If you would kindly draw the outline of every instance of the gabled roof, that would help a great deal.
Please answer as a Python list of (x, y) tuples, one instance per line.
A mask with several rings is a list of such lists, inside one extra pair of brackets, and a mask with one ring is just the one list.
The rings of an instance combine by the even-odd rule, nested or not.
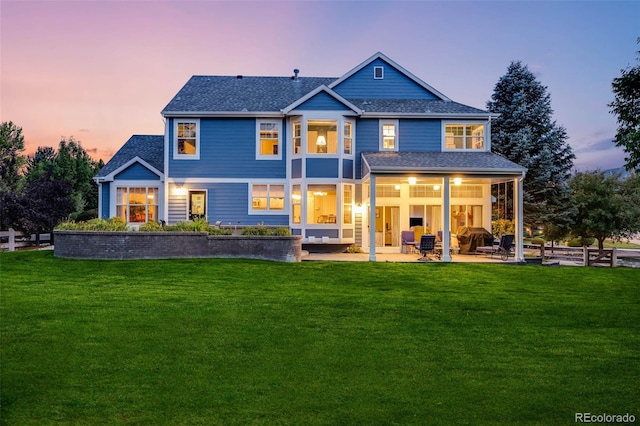
[(490, 152), (461, 152), (449, 151), (447, 152), (368, 152), (362, 153), (363, 162), (369, 172), (382, 174), (415, 173), (449, 174), (456, 173), (502, 175), (522, 175), (527, 169), (497, 154)]
[(121, 168), (130, 164), (133, 160), (137, 158), (155, 169), (160, 173), (164, 173), (164, 135), (133, 135), (116, 153), (95, 176), (94, 179), (99, 179), (107, 177), (115, 172), (119, 172)]
[[(378, 52), (339, 78), (333, 77), (305, 77), (229, 76), (192, 76), (162, 111), (164, 117), (180, 116), (219, 116), (223, 115), (236, 116), (281, 116), (291, 111), (315, 94), (323, 90), (359, 114), (384, 114), (432, 116), (436, 117), (443, 114), (475, 116), (479, 118), (488, 118), (491, 114), (486, 111), (454, 102), (383, 54)], [(340, 94), (339, 85), (347, 80), (356, 73), (376, 60), (383, 60), (418, 85), (439, 99), (355, 99)]]
[(362, 113), (361, 109), (356, 106), (341, 96), (337, 93), (330, 89), (326, 85), (322, 85), (297, 100), (293, 103), (282, 110), (286, 114), (296, 109), (296, 108), (320, 93), (325, 93), (355, 112), (358, 115)]
[(383, 60), (413, 81), (442, 100), (445, 101), (449, 101), (450, 99), (435, 89), (389, 58), (381, 52), (378, 52), (330, 84), (329, 88), (334, 88), (362, 69), (369, 65), (371, 63), (379, 59)]

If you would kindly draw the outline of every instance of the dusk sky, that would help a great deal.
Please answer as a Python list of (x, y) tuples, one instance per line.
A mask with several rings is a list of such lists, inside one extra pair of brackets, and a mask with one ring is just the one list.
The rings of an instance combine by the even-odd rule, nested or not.
[(132, 134), (162, 134), (165, 128), (160, 112), (192, 75), (246, 75), (289, 76), (296, 67), (302, 76), (339, 77), (379, 51), (454, 101), (483, 109), (511, 61), (520, 59), (548, 89), (556, 122), (565, 127), (577, 158), (575, 165), (578, 170), (607, 169), (624, 165), (624, 154), (612, 144), (617, 125), (607, 105), (612, 101), (611, 83), (623, 68), (636, 65), (637, 39), (640, 35), (640, 1), (500, 1), (254, 1), (0, 1), (0, 50), (1, 68), (0, 121), (12, 121), (23, 129), (28, 155), (38, 146), (57, 146), (61, 138), (73, 136), (96, 159), (108, 160)]

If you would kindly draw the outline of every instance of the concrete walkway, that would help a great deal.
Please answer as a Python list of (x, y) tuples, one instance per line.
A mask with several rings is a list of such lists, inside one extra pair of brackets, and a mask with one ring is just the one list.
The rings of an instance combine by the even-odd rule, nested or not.
[[(340, 261), (369, 262), (369, 253), (308, 253), (302, 257), (302, 261)], [(411, 254), (395, 253), (376, 253), (376, 262), (390, 262), (413, 263), (436, 262), (441, 262), (435, 256), (431, 256), (428, 260), (422, 259), (420, 254), (416, 253)], [(457, 263), (516, 263), (513, 258), (502, 262), (498, 256), (491, 257), (483, 255), (459, 255), (452, 255), (452, 262)]]

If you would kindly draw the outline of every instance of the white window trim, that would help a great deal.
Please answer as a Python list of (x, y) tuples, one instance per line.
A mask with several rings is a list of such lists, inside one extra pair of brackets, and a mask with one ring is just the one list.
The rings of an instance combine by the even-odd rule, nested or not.
[[(445, 121), (442, 121), (441, 136), (441, 151), (454, 152), (461, 152), (465, 151), (470, 152), (486, 152), (490, 150), (490, 146), (489, 139), (490, 133), (489, 122), (485, 121), (463, 120), (449, 120)], [(469, 125), (484, 125), (484, 134), (483, 147), (479, 149), (473, 148), (458, 148), (460, 149), (446, 147), (446, 125), (460, 125), (464, 126)]]
[[(340, 158), (343, 148), (342, 142), (343, 143), (341, 131), (342, 121), (340, 117), (332, 113), (312, 113), (314, 114), (304, 115), (302, 119), (302, 149), (305, 157), (326, 158)], [(335, 121), (336, 125), (337, 141), (336, 153), (325, 153), (309, 152), (308, 147), (308, 123), (314, 121)]]
[[(281, 160), (283, 147), (282, 140), (282, 120), (257, 119), (256, 122), (256, 160)], [(273, 123), (277, 125), (278, 129), (278, 153), (274, 155), (273, 154), (265, 155), (260, 153), (261, 146), (260, 145), (261, 138), (260, 137), (260, 125), (264, 123)]]
[[(384, 67), (382, 66), (374, 66), (373, 71), (373, 78), (377, 80), (381, 80), (384, 79)], [(377, 71), (380, 70), (380, 77), (377, 76)]]
[[(173, 122), (173, 159), (178, 160), (200, 160), (201, 144), (200, 139), (201, 141), (200, 132), (201, 134), (200, 119), (185, 119), (175, 118)], [(192, 123), (196, 125), (196, 154), (178, 154), (178, 123)]]
[[(289, 201), (290, 193), (287, 182), (251, 182), (248, 186), (248, 215), (290, 215)], [(284, 187), (284, 192), (283, 209), (279, 210), (272, 210), (268, 208), (263, 210), (253, 209), (253, 185), (267, 185), (267, 198), (270, 199), (271, 187), (275, 185), (282, 186)]]
[[(354, 158), (355, 149), (356, 143), (356, 124), (355, 120), (348, 118), (343, 118), (341, 121), (341, 126), (342, 130), (339, 143), (341, 150), (341, 157), (346, 158)], [(345, 123), (351, 123), (351, 153), (348, 154), (344, 153), (344, 148), (345, 144), (344, 137), (344, 127)]]
[(118, 204), (117, 195), (117, 187), (124, 187), (130, 188), (134, 187), (139, 188), (139, 187), (152, 188), (156, 189), (158, 198), (157, 204), (158, 208), (157, 212), (158, 220), (165, 220), (163, 215), (164, 199), (164, 185), (160, 182), (156, 180), (116, 180), (109, 183), (109, 199), (109, 218), (117, 216), (117, 208)]
[[(394, 152), (399, 151), (399, 120), (379, 120), (379, 151), (385, 151)], [(393, 149), (383, 147), (383, 126), (391, 124), (395, 126), (395, 145)]]

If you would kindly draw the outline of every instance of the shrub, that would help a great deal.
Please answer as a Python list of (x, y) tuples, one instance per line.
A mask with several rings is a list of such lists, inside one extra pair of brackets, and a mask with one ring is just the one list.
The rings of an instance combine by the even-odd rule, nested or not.
[(180, 221), (172, 225), (166, 226), (165, 229), (166, 231), (187, 232), (204, 232), (209, 233), (210, 224), (204, 219), (197, 219), (192, 221)]
[(215, 227), (210, 227), (208, 231), (208, 234), (211, 235), (232, 235), (232, 230), (228, 229), (223, 229)]
[(91, 231), (126, 231), (128, 230), (126, 222), (122, 219), (118, 217), (114, 217), (107, 220), (101, 219), (100, 218), (92, 219), (86, 222), (76, 222), (70, 221), (59, 224), (55, 229), (58, 230), (68, 230)]
[(165, 230), (164, 229), (160, 223), (153, 221), (144, 224), (139, 227), (139, 231), (146, 232), (162, 232)]
[(346, 249), (347, 254), (348, 253), (363, 253), (362, 249), (354, 244), (350, 246)]
[(579, 237), (571, 239), (566, 243), (570, 247), (575, 247), (592, 246), (595, 241), (595, 239), (590, 237)]
[(535, 237), (537, 238), (533, 238), (531, 241), (532, 244), (540, 245), (544, 245), (546, 243), (545, 239), (540, 237)]
[(503, 219), (500, 219), (492, 221), (492, 231), (493, 235), (499, 238), (504, 234), (515, 234), (515, 227), (514, 222), (509, 220)]
[(285, 227), (276, 227), (276, 228), (261, 226), (257, 226), (255, 227), (246, 227), (241, 231), (241, 235), (249, 235), (272, 236), (290, 236), (291, 234), (289, 228)]

